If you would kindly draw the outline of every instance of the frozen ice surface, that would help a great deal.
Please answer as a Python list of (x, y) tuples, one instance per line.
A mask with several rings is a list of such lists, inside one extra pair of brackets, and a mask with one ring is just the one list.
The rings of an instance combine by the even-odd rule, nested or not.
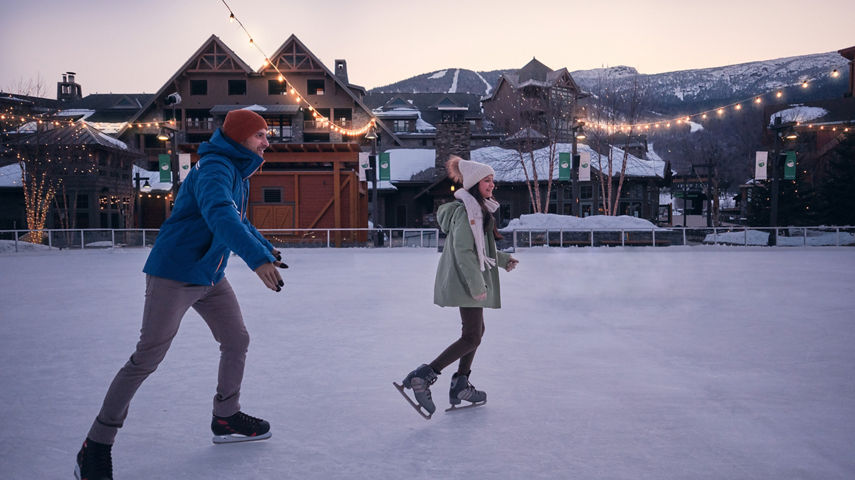
[[(209, 426), (219, 348), (195, 312), (188, 313), (164, 363), (140, 388), (114, 448), (115, 473), (119, 479), (435, 479), (855, 479), (855, 298), (855, 248), (755, 248), (675, 247), (658, 249), (534, 249), (517, 251), (520, 266), (509, 274), (502, 271), (503, 309), (485, 311), (486, 335), (473, 365), (472, 382), (490, 395), (486, 407), (444, 415), (452, 367), (445, 370), (432, 389), (440, 411), (429, 422), (416, 415), (390, 384), (421, 363), (430, 361), (460, 333), (457, 311), (431, 305), (437, 251), (408, 249), (287, 250), (286, 288), (280, 293), (269, 292), (239, 258), (233, 257), (227, 275), (238, 294), (251, 338), (242, 398), (243, 410), (271, 421), (273, 437), (265, 442), (213, 446)], [(113, 376), (133, 351), (140, 326), (144, 281), (141, 271), (148, 249), (31, 252), (0, 255), (0, 366), (0, 402), (3, 406), (0, 452), (1, 478), (72, 478), (73, 460)]]

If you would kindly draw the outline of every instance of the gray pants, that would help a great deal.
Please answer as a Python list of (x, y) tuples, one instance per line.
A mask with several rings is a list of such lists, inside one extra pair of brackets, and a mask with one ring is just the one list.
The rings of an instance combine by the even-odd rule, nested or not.
[(145, 303), (140, 338), (135, 351), (113, 380), (106, 395), (101, 409), (87, 436), (96, 442), (112, 444), (127, 415), (130, 402), (140, 385), (158, 366), (165, 356), (178, 330), (182, 318), (190, 307), (194, 308), (208, 325), (221, 350), (217, 388), (213, 404), (213, 415), (229, 417), (240, 410), (239, 397), (249, 340), (236, 297), (228, 281), (224, 278), (213, 286), (200, 286), (148, 275), (146, 279)]

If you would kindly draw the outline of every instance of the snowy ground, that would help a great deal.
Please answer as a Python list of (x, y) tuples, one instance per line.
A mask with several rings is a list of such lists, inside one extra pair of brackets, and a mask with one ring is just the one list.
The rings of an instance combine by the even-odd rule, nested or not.
[[(855, 250), (847, 248), (769, 249), (678, 247), (665, 249), (539, 249), (518, 251), (519, 269), (503, 276), (503, 310), (486, 312), (486, 336), (474, 364), (472, 382), (490, 394), (486, 407), (422, 420), (390, 385), (420, 363), (429, 361), (459, 333), (456, 311), (431, 306), (433, 273), (439, 254), (428, 250), (288, 250), (285, 292), (268, 292), (238, 258), (233, 258), (227, 274), (238, 293), (252, 338), (242, 399), (245, 410), (272, 421), (272, 440), (240, 445), (212, 445), (208, 426), (219, 350), (196, 313), (189, 313), (162, 367), (141, 387), (113, 450), (118, 479), (472, 479), (855, 479), (855, 322), (854, 318)], [(71, 479), (74, 457), (114, 374), (132, 352), (139, 329), (144, 279), (140, 271), (147, 249), (17, 253), (0, 255), (0, 329), (1, 478)], [(451, 369), (446, 370), (432, 389), (440, 407), (445, 408)]]

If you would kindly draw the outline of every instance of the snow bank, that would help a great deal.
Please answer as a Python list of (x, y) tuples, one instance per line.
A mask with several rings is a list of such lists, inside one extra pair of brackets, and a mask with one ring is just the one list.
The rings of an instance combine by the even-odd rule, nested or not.
[[(745, 231), (728, 232), (706, 235), (704, 243), (713, 243), (743, 245), (768, 245), (770, 232), (754, 230), (747, 230), (747, 242)], [(816, 246), (855, 245), (855, 234), (841, 231), (839, 235), (835, 232), (821, 232), (809, 230), (807, 234), (807, 246)], [(805, 238), (799, 231), (792, 236), (777, 236), (777, 246), (805, 246)]]
[(0, 254), (7, 253), (12, 253), (26, 251), (40, 251), (55, 250), (57, 249), (46, 245), (38, 244), (22, 241), (17, 241), (17, 251), (16, 249), (15, 240), (0, 240)]
[(598, 215), (581, 218), (575, 216), (552, 214), (528, 214), (516, 219), (512, 219), (508, 225), (500, 231), (505, 232), (520, 230), (548, 230), (552, 231), (565, 230), (600, 230), (604, 229), (625, 230), (637, 229), (654, 230), (663, 230), (647, 220), (629, 216), (612, 216)]

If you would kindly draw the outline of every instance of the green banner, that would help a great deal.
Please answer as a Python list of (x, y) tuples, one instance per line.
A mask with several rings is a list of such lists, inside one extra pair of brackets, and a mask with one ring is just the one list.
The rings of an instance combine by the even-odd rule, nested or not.
[(785, 156), (784, 165), (784, 180), (795, 180), (796, 176), (796, 153), (792, 151), (788, 151)]
[(559, 152), (559, 174), (558, 181), (569, 181), (571, 177), (571, 154), (567, 152)]
[(160, 182), (172, 182), (171, 161), (171, 156), (168, 154), (158, 154), (160, 176)]
[(390, 154), (385, 152), (379, 154), (379, 162), (380, 166), (379, 171), (379, 181), (385, 181), (383, 180), (390, 181)]

